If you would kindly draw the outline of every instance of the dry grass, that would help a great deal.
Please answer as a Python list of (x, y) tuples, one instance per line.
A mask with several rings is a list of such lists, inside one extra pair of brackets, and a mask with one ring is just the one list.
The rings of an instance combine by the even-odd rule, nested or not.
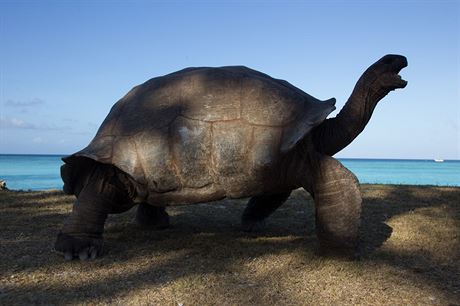
[(239, 231), (239, 220), (245, 201), (224, 201), (169, 209), (173, 227), (163, 231), (144, 231), (132, 224), (133, 211), (109, 217), (105, 235), (107, 254), (102, 258), (92, 262), (65, 262), (62, 257), (52, 251), (55, 236), (71, 207), (72, 198), (57, 192), (0, 192), (0, 304), (108, 304), (210, 305), (287, 304), (291, 305), (320, 304), (460, 305), (460, 188), (363, 185), (364, 206), (362, 231), (363, 241), (362, 257), (360, 262), (321, 257), (316, 254), (317, 241), (314, 231), (314, 212), (311, 198), (304, 192), (299, 190), (268, 220), (267, 229), (263, 234), (246, 234)]

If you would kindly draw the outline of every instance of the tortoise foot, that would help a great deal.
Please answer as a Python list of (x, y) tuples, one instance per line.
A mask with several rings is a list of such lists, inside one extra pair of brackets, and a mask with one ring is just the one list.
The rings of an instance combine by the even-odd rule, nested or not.
[(249, 201), (242, 215), (242, 230), (246, 232), (259, 232), (265, 229), (266, 225), (265, 220), (279, 207), (287, 200), (290, 195), (291, 191), (281, 193), (273, 194), (264, 194), (252, 197)]
[(69, 261), (75, 259), (85, 260), (94, 259), (102, 255), (103, 251), (103, 241), (102, 237), (98, 238), (88, 237), (77, 237), (64, 233), (60, 232), (57, 237), (55, 244), (55, 250), (64, 254), (65, 260)]
[(266, 227), (266, 223), (264, 219), (260, 220), (243, 219), (241, 227), (244, 232), (259, 232), (263, 231)]
[(169, 216), (166, 211), (164, 207), (155, 207), (147, 204), (141, 203), (138, 207), (136, 216), (135, 220), (137, 224), (144, 228), (156, 230), (165, 229), (169, 227)]

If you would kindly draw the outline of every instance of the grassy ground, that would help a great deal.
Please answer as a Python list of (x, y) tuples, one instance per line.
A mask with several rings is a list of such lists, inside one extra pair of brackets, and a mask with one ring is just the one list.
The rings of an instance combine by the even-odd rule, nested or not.
[(242, 200), (227, 200), (214, 203), (170, 208), (172, 228), (161, 231), (144, 231), (132, 224), (134, 211), (110, 217), (106, 226), (106, 256), (92, 262), (66, 261), (52, 250), (55, 237), (63, 221), (70, 211), (73, 199), (58, 192), (0, 192), (0, 304), (90, 304), (227, 305), (246, 305), (250, 304), (281, 305), (319, 304), (460, 305), (460, 188), (423, 187), (380, 185), (363, 185), (362, 259), (357, 261), (319, 257), (316, 253), (317, 241), (314, 230), (314, 213), (312, 199), (303, 191), (297, 189), (291, 197), (267, 222), (267, 230), (259, 234), (245, 234), (238, 230), (240, 215), (246, 203)]

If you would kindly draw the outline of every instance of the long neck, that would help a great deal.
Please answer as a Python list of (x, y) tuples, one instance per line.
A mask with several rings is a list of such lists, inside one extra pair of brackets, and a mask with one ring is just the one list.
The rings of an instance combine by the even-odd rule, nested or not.
[(369, 121), (378, 102), (383, 96), (374, 90), (373, 91), (372, 82), (366, 78), (362, 77), (357, 83), (351, 95), (343, 108), (336, 117), (325, 121), (313, 131), (313, 140), (319, 152), (332, 156), (347, 146), (362, 132)]
[(404, 88), (408, 82), (401, 79), (397, 74), (403, 67), (407, 66), (407, 61), (405, 57), (396, 55), (387, 55), (374, 64), (365, 71), (356, 84), (354, 89), (346, 104), (336, 117), (325, 121), (313, 130), (313, 141), (317, 150), (321, 153), (331, 156), (335, 154), (347, 146), (362, 132), (369, 121), (378, 102), (383, 98), (391, 91), (397, 88)]

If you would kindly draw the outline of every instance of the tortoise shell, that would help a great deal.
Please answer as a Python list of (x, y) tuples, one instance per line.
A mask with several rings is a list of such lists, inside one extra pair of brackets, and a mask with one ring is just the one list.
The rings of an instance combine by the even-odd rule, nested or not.
[(263, 179), (257, 174), (275, 165), (280, 156), (294, 149), (297, 143), (334, 110), (335, 98), (322, 102), (283, 80), (275, 79), (263, 73), (241, 66), (229, 66), (217, 68), (203, 67), (186, 69), (160, 77), (154, 78), (134, 88), (115, 104), (99, 129), (95, 137), (86, 148), (64, 159), (66, 163), (76, 162), (77, 157), (86, 157), (102, 163), (113, 165), (130, 175), (144, 189), (145, 197), (183, 190), (192, 190), (198, 194), (210, 188), (221, 196), (238, 197), (249, 193), (240, 190), (254, 188), (251, 182)]

